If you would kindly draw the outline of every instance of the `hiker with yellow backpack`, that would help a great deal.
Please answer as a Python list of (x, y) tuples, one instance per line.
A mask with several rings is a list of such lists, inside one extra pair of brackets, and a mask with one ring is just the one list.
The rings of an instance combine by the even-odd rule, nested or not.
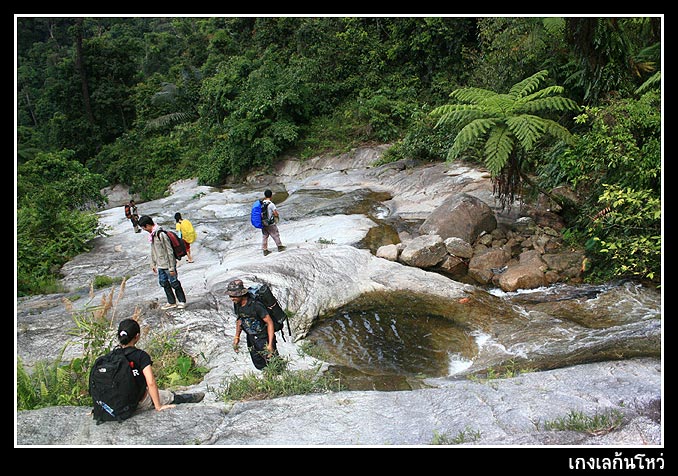
[(190, 245), (195, 241), (197, 235), (191, 222), (187, 219), (183, 219), (181, 213), (177, 212), (174, 216), (176, 223), (176, 229), (180, 238), (182, 238), (186, 243), (187, 262), (192, 263), (193, 261), (191, 253), (191, 249)]

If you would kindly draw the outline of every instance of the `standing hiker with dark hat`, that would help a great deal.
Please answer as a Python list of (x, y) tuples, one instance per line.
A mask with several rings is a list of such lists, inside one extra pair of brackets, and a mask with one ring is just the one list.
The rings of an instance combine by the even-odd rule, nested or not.
[(233, 303), (236, 316), (236, 327), (233, 347), (235, 351), (239, 352), (240, 334), (244, 330), (247, 337), (247, 345), (253, 364), (260, 371), (267, 366), (274, 355), (278, 355), (277, 348), (277, 343), (275, 335), (274, 323), (265, 306), (251, 297), (240, 279), (230, 281), (227, 287), (227, 292)]

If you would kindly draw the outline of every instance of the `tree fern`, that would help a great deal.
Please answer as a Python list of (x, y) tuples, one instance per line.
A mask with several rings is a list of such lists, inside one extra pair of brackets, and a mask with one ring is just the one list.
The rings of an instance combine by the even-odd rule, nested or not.
[(440, 117), (435, 126), (436, 127), (449, 123), (457, 124), (462, 122), (466, 123), (479, 118), (483, 115), (482, 111), (478, 109), (478, 107), (473, 105), (457, 104), (449, 105), (439, 107), (440, 113)]
[(547, 98), (541, 98), (521, 104), (521, 110), (525, 112), (538, 112), (551, 110), (560, 112), (572, 110), (572, 111), (576, 111), (578, 107), (575, 102), (569, 99), (560, 97), (549, 97)]
[(548, 97), (552, 96), (556, 94), (561, 94), (564, 92), (564, 88), (561, 86), (550, 86), (523, 97), (521, 98), (522, 102), (529, 102), (541, 98)]
[(508, 118), (506, 122), (508, 128), (515, 136), (521, 144), (526, 151), (530, 151), (533, 145), (542, 135), (545, 128), (543, 119), (537, 116), (524, 114), (516, 117)]
[(575, 111), (579, 109), (574, 101), (560, 96), (564, 91), (564, 87), (553, 85), (539, 89), (540, 83), (548, 77), (548, 70), (542, 70), (512, 86), (507, 94), (501, 94), (488, 90), (474, 87), (457, 89), (449, 95), (456, 103), (441, 106), (434, 109), (430, 114), (438, 119), (435, 127), (449, 123), (461, 128), (448, 152), (447, 160), (453, 160), (478, 143), (484, 141), (484, 161), (494, 180), (501, 180), (501, 185), (496, 187), (502, 205), (512, 203), (517, 189), (521, 184), (522, 168), (520, 164), (520, 152), (528, 152), (547, 134), (567, 143), (572, 143), (572, 137), (568, 130), (553, 120), (542, 117), (537, 113)]
[(566, 128), (554, 121), (550, 120), (544, 120), (545, 132), (559, 140), (560, 140), (570, 145), (574, 144), (574, 139), (571, 133)]
[(450, 95), (450, 98), (459, 100), (460, 101), (473, 104), (479, 104), (485, 102), (489, 98), (497, 96), (497, 93), (489, 90), (478, 88), (464, 88), (453, 91)]

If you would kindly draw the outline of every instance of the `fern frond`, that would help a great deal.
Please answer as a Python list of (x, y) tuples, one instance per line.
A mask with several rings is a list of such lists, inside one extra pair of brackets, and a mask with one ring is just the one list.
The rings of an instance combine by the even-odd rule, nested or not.
[(488, 99), (484, 102), (484, 107), (488, 114), (495, 114), (504, 117), (511, 115), (513, 110), (520, 104), (513, 98), (509, 95), (504, 94), (500, 94)]
[(511, 96), (519, 98), (527, 95), (539, 87), (539, 83), (545, 79), (548, 75), (548, 70), (542, 70), (527, 78), (511, 87), (509, 93)]
[(654, 87), (661, 87), (661, 71), (657, 71), (656, 73), (649, 78), (639, 87), (635, 91), (636, 94), (640, 94)]
[(562, 126), (556, 122), (548, 119), (543, 119), (544, 131), (554, 137), (561, 140), (566, 143), (573, 146), (575, 141), (573, 136), (568, 129)]
[(455, 110), (462, 105), (458, 104), (447, 104), (435, 108), (428, 114), (433, 117), (439, 116), (443, 116), (451, 113)]
[(193, 117), (192, 114), (184, 112), (177, 112), (173, 113), (170, 113), (148, 121), (145, 127), (150, 130), (165, 128), (189, 121)]
[(453, 104), (441, 106), (433, 110), (430, 114), (434, 116), (440, 115), (439, 119), (434, 127), (435, 128), (448, 123), (459, 124), (468, 122), (483, 116), (482, 112), (477, 106), (464, 104)]
[(579, 106), (573, 100), (561, 97), (545, 97), (521, 104), (520, 111), (527, 112), (552, 111), (579, 111)]
[(543, 19), (542, 22), (545, 30), (551, 35), (561, 35), (565, 28), (565, 19), (562, 17), (549, 17)]
[(70, 375), (67, 370), (60, 366), (55, 368), (55, 387), (51, 392), (59, 395), (68, 392), (70, 385)]
[(479, 104), (485, 102), (488, 98), (492, 97), (497, 96), (497, 93), (489, 90), (478, 88), (462, 88), (454, 91), (450, 94), (450, 98), (455, 99), (459, 101), (474, 104)]
[(452, 160), (478, 140), (490, 129), (497, 123), (494, 119), (477, 119), (468, 124), (460, 130), (456, 137), (452, 147), (448, 153), (447, 160)]
[(526, 151), (529, 151), (537, 140), (543, 135), (545, 128), (544, 119), (537, 116), (524, 114), (522, 115), (509, 118), (506, 123), (510, 132), (515, 136)]
[(485, 165), (493, 176), (497, 176), (506, 164), (511, 153), (514, 147), (514, 141), (508, 127), (502, 125), (497, 127), (491, 131), (485, 146)]
[(540, 98), (549, 97), (553, 95), (561, 94), (564, 92), (564, 88), (561, 86), (551, 86), (544, 88), (523, 97), (519, 101), (526, 102), (532, 101)]

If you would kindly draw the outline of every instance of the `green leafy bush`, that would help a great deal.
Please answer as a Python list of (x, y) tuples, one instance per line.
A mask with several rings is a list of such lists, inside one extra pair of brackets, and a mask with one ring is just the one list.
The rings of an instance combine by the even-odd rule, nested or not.
[(591, 271), (604, 280), (618, 277), (623, 278), (630, 277), (642, 280), (658, 281), (660, 277), (661, 263), (661, 202), (659, 197), (646, 190), (637, 191), (630, 188), (622, 188), (617, 185), (604, 186), (604, 191), (599, 197), (599, 204), (609, 206), (591, 224), (587, 230), (590, 237), (586, 244), (587, 251), (596, 257), (597, 267)]
[(40, 153), (34, 158), (18, 166), (17, 227), (17, 287), (18, 295), (41, 293), (56, 287), (56, 279), (61, 266), (76, 255), (89, 249), (89, 240), (105, 232), (99, 227), (97, 215), (91, 209), (106, 202), (99, 190), (106, 184), (102, 176), (92, 173), (78, 162), (72, 160), (73, 152), (65, 150), (58, 153)]
[(660, 95), (656, 90), (645, 94), (638, 99), (611, 100), (605, 107), (588, 108), (576, 120), (586, 130), (577, 135), (574, 147), (554, 156), (553, 161), (543, 170), (558, 178), (572, 184), (583, 201), (571, 225), (586, 244), (591, 263), (590, 278), (602, 280), (619, 277), (629, 277), (657, 281), (661, 280), (661, 122)]

